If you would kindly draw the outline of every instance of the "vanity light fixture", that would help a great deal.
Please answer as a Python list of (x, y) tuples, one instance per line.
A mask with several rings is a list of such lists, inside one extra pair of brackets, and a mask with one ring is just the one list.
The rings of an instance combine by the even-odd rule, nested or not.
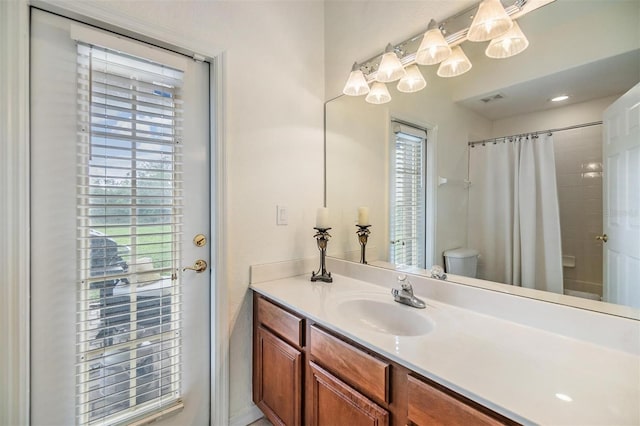
[(467, 33), (467, 39), (471, 41), (478, 42), (488, 41), (505, 33), (513, 26), (513, 22), (505, 10), (500, 0), (483, 0), (480, 4)]
[(387, 46), (380, 62), (376, 78), (377, 81), (383, 83), (392, 82), (401, 79), (406, 73), (404, 68), (393, 46), (389, 43)]
[(362, 71), (358, 67), (357, 61), (356, 63), (355, 61), (351, 72), (343, 90), (343, 94), (350, 96), (360, 96), (369, 93), (369, 86), (366, 80)]
[(564, 101), (570, 98), (569, 97), (568, 95), (560, 95), (556, 97), (555, 97), (549, 100), (552, 102), (559, 102)]
[(398, 83), (397, 88), (400, 92), (409, 93), (416, 92), (425, 88), (427, 83), (419, 69), (417, 65), (413, 64), (406, 68), (406, 75), (400, 79)]
[(448, 57), (451, 53), (451, 49), (444, 37), (441, 30), (437, 25), (435, 20), (432, 19), (429, 23), (421, 43), (416, 53), (415, 62), (421, 65), (432, 65), (440, 63)]
[(388, 102), (392, 99), (385, 84), (378, 82), (374, 82), (371, 87), (369, 92), (365, 99), (366, 102), (373, 104), (383, 104)]
[[(465, 41), (492, 40), (484, 52), (491, 58), (508, 58), (521, 52), (528, 47), (529, 42), (516, 22), (510, 16), (519, 18), (532, 11), (557, 0), (483, 0), (475, 5), (457, 14), (442, 20), (438, 24), (434, 19), (430, 20), (427, 29), (395, 45), (389, 43), (384, 51), (362, 62), (354, 64), (343, 91), (345, 95), (356, 96), (367, 94), (366, 102), (377, 104), (389, 102), (391, 97), (386, 87), (379, 83), (385, 83), (401, 80), (397, 86), (399, 91), (408, 93), (417, 91), (427, 86), (417, 65), (431, 65), (440, 64), (437, 73), (439, 77), (453, 77), (463, 74), (471, 69), (472, 65), (460, 46)], [(369, 91), (362, 78), (370, 85)]]
[(441, 63), (436, 74), (441, 77), (454, 77), (463, 74), (471, 69), (472, 65), (460, 46), (457, 46), (452, 49), (452, 54), (445, 60)]
[(485, 51), (486, 56), (498, 59), (507, 58), (515, 55), (525, 50), (530, 43), (520, 28), (517, 22), (514, 21), (512, 28), (502, 35), (492, 40)]

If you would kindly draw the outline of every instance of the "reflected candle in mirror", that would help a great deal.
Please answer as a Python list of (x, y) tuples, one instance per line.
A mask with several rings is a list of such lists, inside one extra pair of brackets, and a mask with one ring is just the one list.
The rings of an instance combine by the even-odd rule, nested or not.
[(361, 226), (363, 226), (370, 225), (369, 220), (369, 208), (367, 207), (359, 207), (358, 210), (358, 220), (357, 224)]
[(318, 208), (317, 212), (316, 221), (316, 228), (324, 229), (328, 229), (330, 227), (329, 224), (329, 212), (328, 208), (324, 207), (320, 207), (322, 208)]

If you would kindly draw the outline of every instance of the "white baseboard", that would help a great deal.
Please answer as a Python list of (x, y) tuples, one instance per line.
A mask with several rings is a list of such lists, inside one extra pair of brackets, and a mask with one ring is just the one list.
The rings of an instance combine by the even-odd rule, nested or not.
[(246, 426), (265, 416), (262, 412), (254, 403), (244, 409), (238, 414), (234, 416), (229, 419), (229, 426)]

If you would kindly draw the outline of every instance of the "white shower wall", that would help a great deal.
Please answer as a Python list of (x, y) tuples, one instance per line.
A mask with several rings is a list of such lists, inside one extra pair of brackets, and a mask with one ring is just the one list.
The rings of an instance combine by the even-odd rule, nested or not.
[[(554, 133), (554, 138), (563, 253), (565, 261), (563, 271), (565, 290), (583, 292), (602, 297), (602, 244), (594, 239), (602, 232), (602, 125), (578, 129), (558, 132)], [(573, 105), (496, 120), (493, 124), (493, 136), (498, 136), (522, 133), (569, 126), (602, 120), (602, 112), (619, 96), (614, 96)]]
[(563, 255), (565, 259), (563, 273), (565, 290), (585, 292), (602, 296), (602, 243), (595, 240), (596, 235), (602, 234), (603, 223), (602, 208), (602, 125), (558, 132), (554, 135), (556, 164)]

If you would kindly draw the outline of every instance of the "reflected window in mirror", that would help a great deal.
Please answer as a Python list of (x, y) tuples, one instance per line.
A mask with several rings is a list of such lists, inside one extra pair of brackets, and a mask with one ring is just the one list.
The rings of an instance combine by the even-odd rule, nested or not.
[(425, 198), (426, 168), (426, 143), (427, 133), (418, 127), (392, 122), (391, 164), (390, 201), (390, 261), (395, 264), (425, 268), (426, 234), (426, 205)]

